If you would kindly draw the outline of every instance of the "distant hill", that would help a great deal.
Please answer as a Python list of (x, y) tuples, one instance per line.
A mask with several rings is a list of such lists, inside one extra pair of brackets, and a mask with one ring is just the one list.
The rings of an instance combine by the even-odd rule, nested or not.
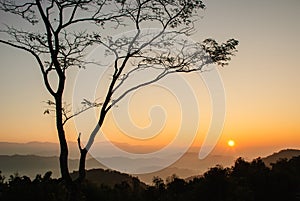
[[(37, 174), (43, 174), (47, 171), (52, 170), (54, 178), (59, 176), (59, 165), (58, 163), (59, 147), (58, 143), (40, 142), (18, 143), (0, 142), (0, 170), (7, 176), (14, 173), (25, 174), (33, 178)], [(89, 154), (86, 169), (97, 168), (105, 168), (104, 164), (111, 164), (117, 167), (123, 167), (117, 171), (126, 172), (151, 172), (154, 168), (152, 167), (159, 167), (161, 168), (165, 166), (165, 158), (176, 157), (182, 154), (176, 153), (176, 150), (170, 152), (170, 155), (167, 154), (163, 156), (148, 158), (128, 158), (119, 156), (108, 148), (107, 144), (99, 142), (93, 145), (95, 148), (97, 153), (99, 153), (98, 160), (93, 159)], [(197, 174), (201, 174), (209, 169), (208, 168), (218, 164), (225, 166), (233, 165), (235, 158), (231, 156), (214, 155), (212, 154), (203, 160), (199, 160), (198, 156), (198, 152), (188, 152), (176, 162), (170, 166), (157, 172), (146, 174), (141, 174), (135, 175), (146, 182), (151, 184), (153, 176), (158, 176), (165, 179), (167, 177), (175, 173), (178, 176), (183, 178)], [(69, 161), (70, 171), (77, 170), (78, 166), (79, 153), (77, 143), (73, 142), (69, 142), (69, 153), (70, 159)], [(145, 147), (133, 146), (124, 143), (117, 145), (134, 153), (141, 149), (144, 151)], [(151, 147), (146, 147), (150, 151), (151, 153)]]
[[(152, 183), (153, 176), (158, 176), (164, 179), (174, 174), (182, 178), (185, 178), (194, 175), (201, 174), (208, 170), (209, 168), (218, 164), (225, 166), (229, 166), (233, 164), (235, 158), (227, 156), (211, 155), (203, 160), (199, 160), (197, 152), (190, 152), (192, 153), (187, 153), (180, 159), (177, 162), (166, 168), (156, 172), (145, 174), (139, 174), (133, 175), (148, 183)], [(20, 175), (26, 175), (34, 178), (38, 174), (43, 174), (49, 171), (53, 171), (53, 177), (60, 177), (59, 168), (59, 158), (56, 156), (47, 156), (25, 155), (0, 155), (0, 172), (7, 177), (17, 172)], [(113, 157), (109, 158), (102, 158), (101, 161), (117, 164), (121, 167), (124, 167), (124, 171), (138, 167), (143, 167), (146, 171), (149, 167), (151, 170), (151, 165), (161, 165), (163, 159), (153, 158), (148, 159), (142, 158), (133, 159), (122, 157)], [(98, 161), (93, 158), (89, 158), (86, 164), (86, 168), (89, 169), (101, 168), (108, 169)], [(70, 171), (75, 171), (78, 167), (79, 159), (69, 159), (69, 167)]]
[[(16, 154), (21, 155), (26, 155), (51, 156), (59, 156), (59, 144), (50, 142), (34, 142), (20, 143), (4, 142), (0, 142), (0, 155), (12, 155)], [(118, 157), (120, 153), (111, 147), (111, 143), (112, 143), (118, 147), (122, 148), (122, 149), (132, 153), (148, 153), (154, 150), (158, 150), (153, 145), (148, 146), (132, 145), (125, 143), (109, 142), (94, 142), (91, 150), (93, 154), (93, 157)], [(69, 157), (72, 159), (78, 159), (80, 154), (78, 148), (77, 142), (68, 141)], [(88, 158), (91, 157), (89, 154)]]
[[(59, 158), (56, 156), (47, 157), (43, 156), (29, 155), (0, 155), (0, 170), (4, 176), (8, 176), (17, 173), (20, 175), (26, 175), (33, 178), (38, 174), (42, 174), (42, 175), (48, 171), (52, 171), (54, 177), (59, 177), (60, 173), (59, 172)], [(88, 159), (86, 166), (88, 169), (95, 168), (104, 168), (104, 166), (94, 159)], [(69, 162), (69, 168), (71, 171), (78, 169), (78, 160), (70, 159)]]
[[(7, 177), (16, 173), (21, 176), (25, 175), (34, 178), (38, 174), (44, 175), (47, 172), (51, 170), (53, 177), (59, 177), (59, 158), (55, 156), (51, 157), (38, 156), (34, 155), (14, 155), (10, 156), (6, 155), (0, 155), (0, 172)], [(98, 185), (104, 184), (112, 187), (116, 184), (120, 183), (124, 181), (130, 185), (134, 185), (138, 184), (140, 187), (145, 188), (146, 186), (145, 184), (135, 177), (131, 175), (108, 169), (104, 170), (104, 166), (94, 159), (88, 159), (86, 165), (88, 169), (86, 175), (87, 180)], [(71, 176), (75, 178), (78, 173), (75, 171), (78, 167), (78, 160), (74, 160), (70, 159), (69, 162), (69, 169), (72, 171)], [(98, 169), (92, 169), (96, 167)]]
[[(34, 155), (50, 157), (51, 156), (59, 156), (59, 146), (57, 143), (45, 142), (38, 142), (18, 143), (4, 142), (0, 142), (0, 155), (12, 155), (16, 154), (21, 155)], [(79, 157), (79, 153), (77, 145), (77, 143), (73, 142), (69, 142), (69, 157), (75, 159)]]
[(276, 163), (278, 160), (283, 159), (291, 159), (291, 158), (296, 156), (300, 156), (300, 150), (294, 149), (284, 149), (286, 150), (282, 150), (264, 158), (262, 158), (262, 159), (267, 166), (269, 166), (273, 163)]
[(176, 174), (178, 177), (185, 178), (196, 175), (202, 174), (208, 170), (216, 165), (221, 165), (225, 167), (228, 167), (234, 164), (235, 159), (233, 156), (215, 155), (210, 155), (204, 159), (203, 160), (199, 160), (197, 152), (187, 152), (186, 154), (173, 164), (170, 166), (157, 172), (137, 175), (141, 180), (147, 183), (151, 183), (154, 176), (158, 176), (164, 179), (174, 174)]

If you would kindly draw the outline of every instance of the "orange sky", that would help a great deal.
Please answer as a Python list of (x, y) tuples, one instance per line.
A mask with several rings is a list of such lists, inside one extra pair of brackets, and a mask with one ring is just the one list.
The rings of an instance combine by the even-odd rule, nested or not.
[[(280, 148), (300, 148), (300, 88), (299, 69), (300, 42), (299, 38), (300, 30), (298, 19), (300, 18), (300, 2), (296, 0), (286, 2), (280, 1), (255, 1), (243, 2), (231, 0), (226, 1), (215, 1), (206, 2), (207, 6), (203, 19), (195, 25), (199, 30), (192, 38), (199, 41), (207, 37), (215, 38), (220, 41), (233, 37), (240, 40), (239, 51), (227, 67), (219, 69), (223, 81), (226, 94), (226, 117), (223, 131), (219, 140), (217, 148), (227, 150), (226, 143), (229, 139), (236, 140), (235, 150), (236, 154), (255, 151), (263, 153), (263, 147), (272, 147), (275, 152)], [(0, 141), (20, 142), (39, 141), (57, 142), (54, 123), (54, 117), (43, 115), (45, 103), (42, 102), (50, 98), (42, 84), (41, 75), (34, 60), (29, 55), (0, 44), (0, 59), (1, 63), (0, 74), (1, 113), (0, 118)], [(124, 141), (134, 143), (150, 144), (162, 146), (166, 143), (170, 142), (178, 129), (177, 123), (180, 117), (180, 112), (175, 109), (177, 102), (167, 95), (163, 95), (162, 102), (157, 104), (165, 105), (166, 111), (170, 110), (166, 120), (166, 128), (155, 138), (145, 141), (130, 140), (121, 134), (118, 129), (114, 128), (111, 117), (107, 119), (103, 132), (115, 134), (109, 138), (114, 141)], [(208, 92), (201, 80), (190, 75), (189, 79), (196, 93), (200, 115), (200, 122), (190, 122), (199, 126), (193, 146), (200, 146), (205, 138), (212, 114)], [(150, 98), (131, 112), (134, 120), (141, 127), (146, 126), (150, 123), (148, 111), (154, 100)], [(72, 96), (72, 91), (77, 70), (73, 70), (67, 86), (66, 96), (68, 100)], [(75, 141), (77, 137), (77, 132), (74, 123), (70, 122), (67, 126), (68, 140)], [(147, 92), (139, 92), (143, 95)]]

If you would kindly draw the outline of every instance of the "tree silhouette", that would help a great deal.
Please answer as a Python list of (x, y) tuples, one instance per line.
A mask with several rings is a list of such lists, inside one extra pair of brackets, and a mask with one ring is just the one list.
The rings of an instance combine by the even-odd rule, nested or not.
[(235, 163), (235, 165), (232, 169), (232, 179), (235, 184), (238, 188), (236, 192), (236, 196), (240, 199), (253, 200), (265, 200), (269, 198), (265, 195), (268, 195), (269, 187), (268, 183), (269, 179), (270, 169), (266, 167), (263, 161), (259, 158), (255, 159), (251, 162), (247, 162), (242, 158), (238, 158)]
[[(187, 43), (183, 40), (178, 40), (178, 36), (186, 36), (192, 34), (194, 30), (194, 23), (197, 19), (197, 12), (206, 7), (201, 0), (194, 1), (182, 0), (171, 1), (165, 0), (71, 0), (64, 1), (60, 0), (30, 0), (25, 2), (21, 1), (0, 0), (0, 10), (18, 16), (26, 26), (24, 29), (10, 24), (1, 28), (1, 43), (30, 53), (36, 61), (42, 74), (44, 83), (47, 90), (54, 99), (46, 102), (50, 107), (45, 113), (55, 112), (56, 127), (60, 145), (60, 169), (62, 178), (70, 192), (77, 191), (76, 187), (85, 179), (85, 163), (87, 153), (93, 143), (95, 137), (101, 127), (108, 112), (114, 105), (130, 92), (138, 88), (155, 82), (169, 74), (176, 73), (186, 73), (196, 71), (203, 71), (204, 66), (211, 63), (215, 63), (222, 66), (226, 65), (236, 50), (237, 40), (231, 39), (219, 45), (214, 39), (207, 39), (200, 43)], [(115, 56), (112, 62), (113, 75), (103, 99), (98, 104), (93, 100), (83, 100), (83, 108), (73, 114), (63, 98), (69, 69), (74, 67), (83, 68), (94, 61), (85, 61), (84, 56), (94, 44), (99, 44), (105, 47), (107, 53)], [(68, 146), (64, 126), (69, 119), (93, 107), (100, 107), (99, 117), (86, 145), (82, 147), (79, 134), (78, 143), (80, 154), (79, 175), (73, 182), (68, 167)], [(161, 73), (152, 80), (141, 83), (120, 93), (118, 97), (112, 100), (113, 96), (127, 78), (140, 69), (146, 70), (151, 68), (161, 69)], [(109, 30), (120, 30), (125, 26), (134, 29), (134, 36), (122, 36), (118, 38), (111, 37)], [(154, 25), (158, 31), (151, 33), (142, 31), (142, 27), (148, 27)], [(49, 79), (50, 73), (57, 77), (57, 82)], [(134, 67), (125, 71), (128, 65), (133, 63)], [(165, 51), (155, 51), (156, 47)], [(180, 48), (174, 49), (175, 45)]]
[(271, 181), (271, 187), (273, 190), (273, 200), (299, 200), (300, 198), (300, 174), (298, 170), (299, 170), (300, 164), (300, 156), (296, 157), (293, 157), (293, 158), (289, 160), (285, 159), (281, 159), (277, 162), (274, 164), (272, 164)]

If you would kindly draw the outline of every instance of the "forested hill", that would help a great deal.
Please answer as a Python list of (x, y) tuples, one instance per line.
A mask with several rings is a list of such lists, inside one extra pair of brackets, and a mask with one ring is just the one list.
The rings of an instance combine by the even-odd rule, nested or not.
[(275, 163), (281, 159), (291, 159), (291, 158), (296, 156), (300, 156), (300, 150), (294, 149), (284, 149), (286, 150), (282, 150), (264, 158), (262, 158), (262, 159), (267, 166), (271, 166), (272, 163)]
[[(106, 169), (107, 170), (101, 169), (91, 169), (86, 171), (86, 180), (89, 182), (94, 184), (98, 186), (104, 185), (106, 186), (113, 187), (117, 184), (126, 183), (130, 186), (133, 187), (134, 185), (138, 185), (142, 188), (146, 188), (146, 184), (142, 182), (136, 177), (131, 176), (131, 175), (112, 170)], [(74, 172), (70, 175), (75, 179), (78, 173), (78, 172)]]
[[(178, 177), (172, 176), (165, 180), (155, 176), (151, 185), (145, 185), (137, 178), (121, 173), (99, 169), (95, 170), (91, 170), (87, 172), (87, 179), (83, 184), (81, 190), (82, 201), (94, 201), (98, 200), (113, 201), (156, 201), (160, 200), (165, 201), (180, 201), (184, 200), (193, 201), (242, 201), (299, 201), (300, 197), (300, 156), (294, 157), (289, 160), (280, 160), (269, 167), (259, 158), (249, 162), (239, 157), (233, 166), (225, 168), (221, 166), (216, 166), (211, 168), (202, 175), (193, 179), (188, 181)], [(11, 201), (16, 200), (29, 201), (34, 200), (38, 201), (53, 200), (59, 201), (65, 199), (67, 194), (60, 179), (51, 178), (51, 173), (47, 173), (43, 176), (38, 175), (33, 179), (26, 176), (12, 176), (8, 179), (4, 179), (0, 173), (0, 200)]]

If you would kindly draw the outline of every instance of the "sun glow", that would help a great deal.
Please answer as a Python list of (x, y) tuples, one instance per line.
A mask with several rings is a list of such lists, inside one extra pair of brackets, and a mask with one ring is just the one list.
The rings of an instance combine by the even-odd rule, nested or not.
[(235, 141), (231, 140), (230, 139), (227, 143), (229, 147), (234, 147), (235, 145)]

